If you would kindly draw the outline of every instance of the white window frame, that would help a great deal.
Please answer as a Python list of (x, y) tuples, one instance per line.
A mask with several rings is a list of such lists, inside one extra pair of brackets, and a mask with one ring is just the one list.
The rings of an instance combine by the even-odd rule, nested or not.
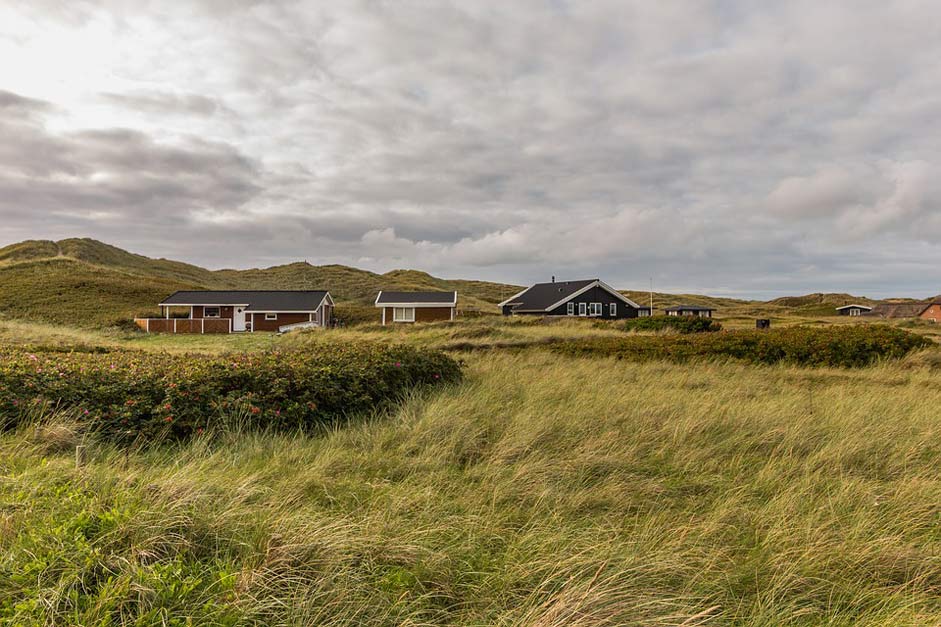
[(581, 316), (586, 316), (587, 314), (587, 304), (583, 302), (579, 303), (578, 304), (578, 315)]
[(393, 322), (415, 322), (415, 307), (393, 307)]
[(268, 321), (274, 321), (278, 320), (278, 314), (276, 313), (265, 313), (265, 320)]
[(617, 315), (617, 303), (613, 302), (612, 302), (610, 303), (609, 304), (609, 316), (614, 317), (618, 316)]
[[(214, 307), (204, 307), (204, 318), (221, 318), (221, 307), (216, 306)], [(210, 313), (210, 311), (215, 311), (215, 313)]]
[(575, 304), (574, 302), (571, 302), (567, 303), (567, 315), (570, 316), (574, 316), (575, 314)]
[(602, 303), (592, 302), (590, 304), (589, 315), (595, 317), (602, 315)]
[(650, 310), (644, 309), (639, 309), (638, 312), (638, 317), (649, 317), (651, 314)]

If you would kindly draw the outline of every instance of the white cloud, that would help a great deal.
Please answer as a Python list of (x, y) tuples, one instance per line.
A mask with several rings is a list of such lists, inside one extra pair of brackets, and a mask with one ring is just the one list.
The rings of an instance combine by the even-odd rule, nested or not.
[(214, 266), (258, 265), (293, 260), (366, 264), (375, 270), (412, 266), (440, 273), (520, 282), (555, 275), (599, 275), (622, 287), (641, 286), (653, 275), (661, 287), (761, 294), (832, 289), (879, 294), (934, 291), (934, 269), (941, 261), (938, 174), (941, 131), (934, 118), (941, 103), (941, 5), (929, 0), (892, 2), (651, 2), (640, 0), (477, 2), (217, 2), (131, 3), (120, 0), (75, 4), (39, 1), (0, 7), (0, 58), (17, 60), (0, 66), (0, 244), (27, 237), (94, 236), (150, 254), (171, 255)]

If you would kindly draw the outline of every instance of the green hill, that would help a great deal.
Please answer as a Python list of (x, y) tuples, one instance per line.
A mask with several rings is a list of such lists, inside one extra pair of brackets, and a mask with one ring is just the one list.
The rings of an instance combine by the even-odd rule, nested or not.
[(495, 303), (521, 289), (517, 286), (479, 281), (442, 279), (415, 270), (398, 270), (381, 274), (340, 265), (313, 266), (304, 261), (262, 269), (233, 270), (229, 269), (215, 271), (172, 260), (147, 258), (92, 239), (83, 238), (58, 241), (30, 240), (0, 248), (0, 316), (81, 326), (111, 326), (139, 315), (154, 314), (158, 302), (174, 291), (181, 289), (328, 289), (338, 302), (337, 315), (351, 321), (374, 320), (377, 314), (371, 305), (380, 289), (411, 290), (458, 290), (464, 309), (497, 312)]

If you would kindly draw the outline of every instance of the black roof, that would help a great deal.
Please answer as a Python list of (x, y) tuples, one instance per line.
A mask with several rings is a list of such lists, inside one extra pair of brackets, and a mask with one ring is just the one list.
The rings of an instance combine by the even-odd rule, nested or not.
[(162, 305), (246, 305), (246, 311), (314, 311), (329, 293), (323, 290), (207, 290), (197, 291), (177, 291), (159, 304)]
[(715, 311), (715, 309), (710, 307), (701, 306), (695, 305), (678, 305), (676, 306), (668, 307), (663, 310), (666, 311)]
[(597, 279), (589, 279), (585, 280), (564, 281), (536, 284), (502, 304), (507, 305), (518, 311), (544, 311), (559, 302), (571, 296), (580, 290), (599, 280)]
[(453, 291), (448, 292), (428, 291), (405, 292), (403, 291), (386, 291), (384, 290), (379, 292), (376, 301), (376, 305), (387, 304), (429, 304), (452, 305), (456, 303), (457, 299), (457, 292)]

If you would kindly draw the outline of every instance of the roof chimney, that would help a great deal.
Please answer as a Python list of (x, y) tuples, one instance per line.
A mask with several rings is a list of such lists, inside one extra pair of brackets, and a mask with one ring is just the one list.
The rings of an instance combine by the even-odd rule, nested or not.
[(555, 283), (555, 278), (554, 274), (551, 278), (551, 282), (554, 283)]

